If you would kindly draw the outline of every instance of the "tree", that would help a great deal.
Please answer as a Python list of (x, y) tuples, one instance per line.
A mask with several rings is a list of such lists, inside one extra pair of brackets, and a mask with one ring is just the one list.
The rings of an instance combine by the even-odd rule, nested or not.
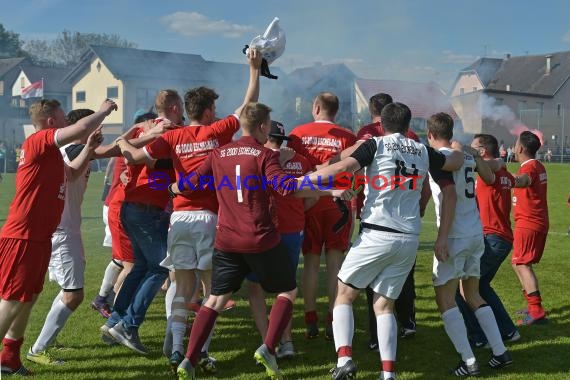
[(2, 24), (0, 24), (0, 59), (7, 58), (11, 58), (27, 56), (22, 49), (22, 42), (19, 37), (19, 34), (6, 30)]
[(79, 63), (82, 56), (88, 49), (88, 45), (98, 45), (131, 48), (137, 47), (135, 43), (130, 42), (115, 34), (80, 33), (66, 30), (60, 33), (56, 39), (51, 41), (39, 40), (25, 41), (24, 48), (29, 54), (35, 63), (54, 66), (73, 66)]

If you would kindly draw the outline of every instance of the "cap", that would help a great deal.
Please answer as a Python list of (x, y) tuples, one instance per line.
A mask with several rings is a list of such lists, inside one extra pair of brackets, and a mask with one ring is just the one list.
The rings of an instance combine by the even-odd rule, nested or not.
[(272, 120), (271, 125), (269, 136), (283, 140), (290, 140), (290, 139), (286, 134), (283, 124), (277, 121)]

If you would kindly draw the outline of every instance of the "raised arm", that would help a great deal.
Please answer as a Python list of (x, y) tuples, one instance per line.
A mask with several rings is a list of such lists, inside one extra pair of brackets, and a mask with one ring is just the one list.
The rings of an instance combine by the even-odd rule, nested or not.
[(235, 110), (235, 114), (239, 116), (244, 106), (248, 103), (253, 102), (257, 102), (259, 98), (260, 87), (259, 87), (260, 65), (261, 67), (262, 58), (261, 53), (255, 49), (249, 49), (247, 58), (249, 65), (249, 73), (250, 73), (248, 86), (245, 95), (243, 103)]
[(70, 162), (67, 164), (68, 170), (69, 179), (72, 181), (76, 179), (82, 175), (90, 163), (94, 151), (97, 146), (99, 146), (103, 139), (102, 133), (101, 131), (102, 127), (98, 127), (94, 132), (89, 135), (86, 145), (82, 148), (81, 152), (75, 157), (68, 157)]
[(113, 110), (117, 110), (117, 105), (111, 99), (106, 99), (103, 103), (98, 111), (88, 116), (81, 119), (76, 123), (70, 126), (58, 130), (57, 135), (57, 143), (61, 146), (66, 145), (76, 140), (81, 139), (90, 134), (101, 125), (103, 121)]

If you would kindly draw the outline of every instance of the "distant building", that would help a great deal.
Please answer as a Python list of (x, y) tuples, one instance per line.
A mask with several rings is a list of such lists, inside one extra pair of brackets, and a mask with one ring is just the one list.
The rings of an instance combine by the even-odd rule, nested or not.
[(558, 52), (553, 54), (512, 57), (508, 54), (504, 59), (492, 58), (480, 58), (471, 65), (460, 71), (451, 91), (453, 106), (468, 131), (474, 133), (491, 133), (508, 145), (512, 144), (523, 126), (540, 131), (544, 136), (545, 145), (559, 147), (565, 139), (568, 146), (568, 130), (563, 134), (565, 119), (565, 112), (570, 104), (570, 52)]

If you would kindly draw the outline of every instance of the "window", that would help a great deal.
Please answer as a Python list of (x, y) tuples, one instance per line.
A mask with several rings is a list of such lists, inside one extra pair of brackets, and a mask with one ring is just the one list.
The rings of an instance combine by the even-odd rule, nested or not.
[(465, 91), (464, 88), (460, 88), (459, 90), (459, 94), (462, 95), (466, 92)]
[(479, 89), (477, 87), (473, 87), (473, 92), (475, 92)]
[(519, 112), (526, 109), (526, 101), (522, 100), (521, 100), (518, 101), (518, 105), (517, 107)]
[(537, 106), (539, 114), (539, 117), (543, 117), (544, 111), (544, 102), (537, 102)]
[(20, 86), (21, 88), (25, 88), (26, 87), (25, 82), (25, 78), (23, 77), (21, 78), (20, 79)]
[(557, 116), (560, 117), (561, 115), (561, 105), (559, 102), (557, 105)]
[(502, 98), (495, 98), (496, 104), (498, 106), (504, 105), (503, 104), (504, 99)]
[(149, 109), (154, 103), (155, 98), (157, 93), (157, 89), (145, 88), (137, 88), (136, 93), (136, 109)]
[(0, 96), (4, 96), (4, 81), (0, 81)]
[(118, 87), (107, 87), (107, 98), (112, 99), (117, 99), (118, 97)]
[(76, 94), (76, 102), (85, 102), (86, 100), (86, 92), (84, 91), (77, 91)]

